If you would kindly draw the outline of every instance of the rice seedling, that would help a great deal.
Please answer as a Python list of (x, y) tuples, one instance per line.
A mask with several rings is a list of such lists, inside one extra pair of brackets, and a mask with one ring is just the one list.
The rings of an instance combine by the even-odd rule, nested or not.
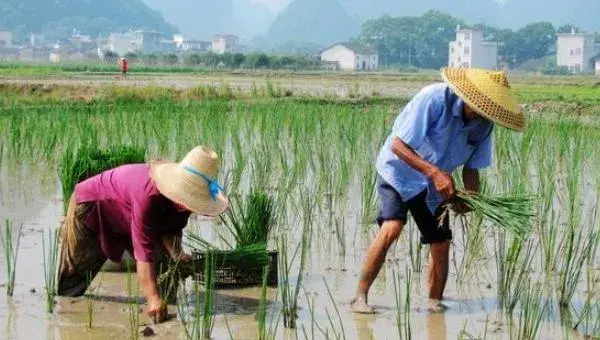
[(526, 237), (532, 229), (532, 224), (531, 220), (534, 216), (532, 208), (533, 201), (531, 197), (519, 195), (491, 196), (480, 194), (473, 195), (459, 190), (457, 194), (458, 199), (464, 201), (467, 206), (475, 212), (482, 214), (485, 218), (490, 220), (496, 226), (507, 230), (520, 238)]
[(233, 249), (240, 248), (257, 244), (266, 244), (268, 240), (269, 234), (276, 222), (276, 213), (274, 200), (269, 196), (262, 192), (257, 191), (248, 195), (243, 203), (239, 200), (234, 199), (225, 216), (220, 217), (229, 233), (235, 240), (235, 248), (230, 244), (224, 236), (220, 238)]
[(525, 285), (529, 277), (530, 272), (533, 259), (534, 247), (531, 242), (526, 242), (517, 236), (512, 236), (508, 241), (505, 230), (494, 234), (495, 240), (495, 254), (497, 270), (497, 279), (498, 283), (497, 294), (499, 308), (503, 308), (508, 315), (512, 315), (519, 301)]
[(134, 272), (130, 263), (127, 261), (127, 295), (128, 293), (127, 299), (128, 307), (129, 335), (131, 340), (137, 340), (139, 337), (139, 311), (138, 296), (139, 290), (137, 282), (135, 282), (134, 277)]
[(98, 293), (101, 287), (103, 273), (101, 273), (98, 286), (94, 288), (91, 284), (93, 280), (91, 273), (88, 273), (86, 280), (89, 288), (89, 292), (86, 299), (86, 309), (88, 320), (88, 328), (91, 329), (93, 328), (93, 320), (95, 303), (98, 298)]
[(42, 251), (44, 255), (43, 260), (45, 284), (46, 302), (46, 310), (48, 313), (52, 313), (55, 302), (55, 297), (57, 293), (57, 273), (59, 257), (59, 230), (54, 230), (52, 231), (48, 231), (48, 235), (46, 238), (46, 231), (43, 231), (42, 236)]
[(59, 176), (61, 181), (63, 196), (64, 211), (66, 214), (69, 199), (74, 191), (76, 184), (86, 179), (105, 171), (121, 165), (133, 163), (143, 163), (145, 159), (146, 148), (122, 147), (114, 148), (106, 151), (97, 149), (87, 145), (74, 152), (70, 146), (63, 155), (59, 170)]
[[(282, 235), (279, 241), (278, 249), (279, 253), (279, 289), (281, 296), (283, 320), (284, 326), (287, 328), (295, 329), (296, 325), (298, 305), (298, 298), (301, 287), (311, 234), (310, 226), (305, 225), (303, 229), (302, 239), (296, 248), (290, 260), (288, 260), (288, 244), (286, 235)], [(293, 263), (299, 251), (300, 261), (294, 289), (290, 280), (290, 275)]]
[(204, 339), (210, 339), (214, 326), (215, 321), (214, 312), (214, 302), (215, 298), (214, 283), (214, 271), (215, 261), (212, 252), (208, 251), (205, 263), (204, 274), (205, 283), (204, 284), (205, 289), (204, 294), (204, 300), (202, 324), (201, 325), (202, 335)]
[(528, 280), (526, 285), (525, 285), (523, 294), (521, 295), (520, 302), (519, 326), (517, 338), (519, 339), (528, 340), (538, 339), (541, 322), (548, 308), (548, 300), (545, 296), (545, 291), (540, 284), (534, 284)]
[(407, 267), (406, 271), (404, 292), (401, 291), (400, 280), (400, 274), (393, 273), (394, 298), (396, 310), (396, 322), (398, 338), (401, 339), (412, 339), (412, 329), (410, 319), (410, 314), (411, 282), (411, 272)]
[(325, 309), (326, 313), (327, 313), (330, 324), (332, 331), (333, 332), (336, 339), (346, 339), (346, 336), (343, 323), (340, 312), (334, 299), (331, 290), (324, 277), (323, 276), (323, 281), (327, 290), (330, 300), (332, 303), (334, 307), (337, 316), (340, 329), (340, 333), (336, 333), (336, 328), (327, 309), (326, 307)]
[[(16, 235), (13, 235), (14, 229), (13, 222), (7, 219), (5, 221), (4, 228), (0, 230), (0, 238), (4, 251), (4, 256), (6, 267), (6, 274), (7, 282), (6, 284), (8, 296), (13, 296), (15, 284), (16, 267), (21, 237), (22, 225), (21, 223), (16, 231)], [(17, 245), (13, 245), (15, 241)]]
[[(279, 321), (279, 317), (271, 319), (271, 323), (267, 329), (267, 309), (268, 304), (267, 297), (267, 291), (268, 281), (269, 267), (265, 266), (263, 270), (261, 293), (258, 312), (257, 315), (258, 326), (259, 340), (275, 340), (276, 338), (277, 325)], [(275, 320), (275, 323), (272, 321)]]
[[(185, 339), (192, 340), (197, 340), (202, 338), (202, 332), (201, 323), (202, 323), (200, 311), (202, 307), (200, 297), (201, 293), (200, 289), (200, 285), (198, 281), (194, 281), (193, 286), (193, 307), (189, 306), (190, 299), (184, 284), (180, 285), (178, 290), (177, 307), (180, 322), (184, 331)], [(191, 308), (192, 312), (189, 312)], [(227, 325), (229, 330), (228, 323)]]

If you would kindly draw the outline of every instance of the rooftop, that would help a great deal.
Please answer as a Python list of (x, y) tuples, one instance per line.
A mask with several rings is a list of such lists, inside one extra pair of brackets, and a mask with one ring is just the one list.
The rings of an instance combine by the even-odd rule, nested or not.
[(359, 43), (347, 42), (339, 42), (341, 43), (336, 43), (330, 46), (323, 51), (325, 51), (330, 49), (335, 46), (340, 45), (345, 47), (351, 50), (356, 53), (367, 54), (378, 54), (378, 52), (376, 48), (371, 46), (364, 45)]

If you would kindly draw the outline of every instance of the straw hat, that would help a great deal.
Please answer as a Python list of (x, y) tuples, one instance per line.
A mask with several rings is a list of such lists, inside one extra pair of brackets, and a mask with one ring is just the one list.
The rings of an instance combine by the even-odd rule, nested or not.
[(213, 150), (205, 146), (198, 146), (188, 153), (180, 163), (171, 163), (151, 164), (150, 175), (155, 182), (160, 193), (171, 200), (185, 207), (189, 210), (197, 214), (208, 216), (216, 216), (223, 213), (228, 207), (228, 200), (224, 194), (216, 179), (218, 170), (218, 156)]
[(525, 118), (521, 111), (518, 101), (512, 92), (504, 73), (479, 69), (447, 68), (442, 68), (441, 73), (443, 79), (461, 99), (479, 114), (489, 119), (502, 126), (519, 131), (523, 131), (525, 126)]

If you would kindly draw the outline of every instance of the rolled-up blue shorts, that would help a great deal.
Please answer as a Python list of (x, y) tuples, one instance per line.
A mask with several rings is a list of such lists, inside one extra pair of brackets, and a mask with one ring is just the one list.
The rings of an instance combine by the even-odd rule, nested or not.
[(394, 220), (400, 220), (406, 223), (409, 211), (416, 224), (421, 234), (421, 242), (424, 244), (439, 243), (447, 241), (452, 239), (452, 233), (449, 227), (449, 218), (447, 214), (441, 219), (443, 214), (444, 208), (440, 206), (437, 210), (435, 214), (432, 214), (425, 201), (427, 194), (427, 190), (425, 190), (406, 202), (402, 200), (401, 196), (394, 188), (378, 175), (377, 184), (377, 190), (381, 206), (377, 222), (380, 227), (385, 221)]

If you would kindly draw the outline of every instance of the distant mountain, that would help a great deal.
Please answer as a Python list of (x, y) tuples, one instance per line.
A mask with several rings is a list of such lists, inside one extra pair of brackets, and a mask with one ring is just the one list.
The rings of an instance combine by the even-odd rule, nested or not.
[(264, 34), (267, 30), (275, 18), (275, 16), (264, 4), (247, 0), (234, 0), (233, 13), (233, 27), (232, 32), (240, 37), (248, 39)]
[(227, 34), (232, 33), (233, 11), (233, 0), (142, 0), (150, 7), (161, 12), (168, 21), (173, 23), (179, 27), (182, 33), (193, 38), (205, 39), (209, 39), (215, 34)]
[(152, 29), (169, 34), (177, 32), (177, 28), (166, 22), (160, 13), (151, 9), (140, 0), (104, 0), (100, 1), (88, 0), (1, 0), (0, 5), (0, 27), (11, 29), (15, 32), (18, 40), (24, 40), (30, 32), (44, 33), (47, 38), (53, 39), (69, 37), (74, 29), (93, 36), (101, 34), (106, 34), (113, 31), (123, 31), (131, 29)]
[(337, 0), (295, 0), (282, 10), (268, 30), (262, 40), (264, 44), (271, 47), (291, 44), (298, 45), (304, 44), (324, 46), (336, 42), (348, 39), (357, 35), (360, 29), (360, 25), (349, 15), (345, 7)]

